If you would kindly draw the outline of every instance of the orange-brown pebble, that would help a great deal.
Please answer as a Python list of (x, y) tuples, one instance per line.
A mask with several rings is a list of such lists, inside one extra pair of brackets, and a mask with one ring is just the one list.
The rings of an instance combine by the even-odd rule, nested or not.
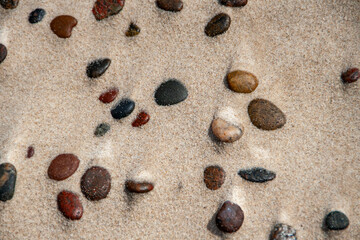
[(125, 186), (126, 184), (126, 188), (129, 192), (138, 193), (146, 193), (152, 191), (154, 187), (152, 183), (146, 182), (138, 182), (131, 180), (127, 180)]
[(217, 118), (213, 120), (212, 125), (211, 124), (213, 134), (222, 142), (232, 143), (240, 139), (243, 134), (243, 130), (244, 131), (242, 126), (238, 126), (222, 119), (221, 118)]
[(258, 80), (256, 76), (251, 73), (245, 71), (241, 71), (237, 70), (237, 71), (230, 72), (227, 76), (227, 82), (229, 86), (230, 89), (236, 92), (241, 93), (250, 93), (254, 91), (257, 88), (258, 84)]
[(58, 37), (63, 38), (68, 38), (71, 36), (73, 27), (75, 27), (77, 24), (77, 19), (71, 16), (67, 15), (61, 15), (56, 17), (55, 17), (50, 24), (50, 27), (51, 29)]

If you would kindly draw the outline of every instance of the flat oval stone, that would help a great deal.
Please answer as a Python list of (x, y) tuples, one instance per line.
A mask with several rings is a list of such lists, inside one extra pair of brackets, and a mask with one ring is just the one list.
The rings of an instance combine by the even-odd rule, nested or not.
[(126, 188), (129, 192), (136, 193), (146, 193), (152, 191), (154, 187), (153, 184), (152, 184), (148, 182), (138, 182), (130, 180), (127, 180), (125, 186), (126, 184)]
[(42, 20), (46, 14), (46, 11), (45, 10), (41, 8), (38, 8), (36, 9), (30, 13), (29, 18), (30, 19), (28, 19), (31, 24), (34, 24), (39, 22), (42, 21)]
[(18, 6), (19, 0), (0, 0), (0, 2), (1, 6), (5, 9), (13, 9), (17, 7)]
[(143, 111), (138, 114), (136, 119), (132, 122), (132, 126), (135, 127), (140, 127), (146, 124), (150, 119), (150, 115)]
[(71, 220), (80, 220), (83, 214), (83, 207), (78, 195), (72, 192), (64, 190), (58, 194), (57, 199), (58, 207), (60, 211), (67, 218)]
[(250, 103), (248, 107), (248, 112), (251, 122), (258, 128), (264, 130), (275, 130), (280, 128), (284, 126), (286, 122), (286, 117), (284, 113), (275, 105), (271, 102), (267, 100), (263, 99), (255, 99), (250, 102)]
[(261, 183), (273, 180), (274, 178), (275, 180), (276, 175), (275, 173), (266, 169), (258, 167), (254, 167), (256, 168), (246, 169), (240, 170), (238, 173), (242, 178), (248, 181), (259, 183)]
[(48, 174), (49, 178), (55, 180), (59, 181), (64, 180), (68, 178), (74, 174), (77, 169), (79, 165), (80, 161), (76, 155), (72, 154), (61, 154), (52, 160), (52, 161), (48, 169)]
[(243, 126), (238, 126), (222, 119), (218, 118), (217, 118), (215, 119), (214, 119), (211, 125), (212, 131), (215, 136), (222, 142), (232, 143), (238, 140), (242, 137), (244, 130), (243, 131)]
[(165, 82), (164, 82), (159, 86), (155, 92), (155, 100), (158, 105), (164, 106), (173, 105), (179, 103), (183, 101), (187, 98), (188, 94), (188, 92), (185, 86), (179, 81), (175, 79), (171, 79)]
[(16, 183), (17, 173), (16, 169), (12, 164), (8, 163), (4, 163), (0, 164), (0, 201), (4, 202), (12, 199), (15, 191), (15, 187)]
[(357, 68), (351, 68), (346, 71), (347, 72), (342, 73), (342, 76), (341, 76), (344, 83), (352, 83), (357, 81), (360, 77), (360, 70)]
[(244, 220), (244, 214), (241, 208), (236, 204), (229, 201), (226, 201), (222, 206), (218, 212), (215, 219), (217, 227), (222, 231), (226, 233), (232, 233), (238, 231), (242, 225)]
[(225, 33), (229, 28), (231, 23), (231, 19), (229, 15), (225, 13), (220, 13), (211, 19), (205, 28), (205, 34), (210, 37), (214, 37), (221, 34)]
[(292, 227), (288, 225), (279, 223), (281, 224), (276, 224), (270, 236), (270, 240), (297, 240), (296, 235), (296, 230)]
[(102, 123), (100, 124), (96, 127), (96, 128), (94, 132), (94, 135), (97, 137), (101, 137), (105, 135), (110, 129), (110, 125), (106, 123)]
[(183, 2), (180, 0), (157, 0), (156, 3), (157, 7), (161, 9), (166, 11), (177, 12), (181, 11), (183, 8)]
[(81, 190), (87, 199), (94, 201), (100, 200), (106, 198), (111, 188), (111, 177), (109, 172), (104, 168), (98, 166), (94, 166), (90, 168), (84, 173), (84, 174), (81, 179)]
[(29, 146), (27, 150), (27, 155), (26, 156), (27, 158), (31, 158), (34, 154), (34, 147), (33, 146)]
[(125, 3), (125, 0), (97, 0), (94, 5), (92, 11), (95, 17), (98, 21), (109, 17), (110, 16), (118, 14), (123, 8)]
[(338, 211), (332, 211), (326, 216), (325, 221), (326, 227), (330, 230), (342, 230), (346, 229), (349, 225), (349, 220), (347, 216), (342, 212)]
[(220, 188), (223, 184), (225, 181), (226, 174), (224, 170), (224, 169), (219, 166), (209, 166), (205, 168), (204, 173), (204, 181), (207, 188), (211, 190), (216, 190)]
[(131, 23), (129, 26), (129, 27), (125, 34), (128, 37), (133, 37), (139, 34), (140, 33), (140, 29), (135, 23)]
[(98, 59), (93, 61), (88, 64), (87, 68), (86, 73), (89, 78), (97, 78), (104, 74), (109, 67), (111, 63), (111, 61), (109, 58), (105, 58), (103, 59)]
[(115, 119), (121, 119), (126, 117), (130, 115), (133, 111), (135, 107), (135, 102), (130, 99), (126, 98), (121, 100), (112, 108), (111, 113), (112, 117)]
[(220, 0), (220, 3), (225, 6), (232, 7), (241, 7), (245, 6), (248, 2), (248, 0)]
[(104, 103), (110, 103), (115, 100), (118, 95), (119, 91), (119, 89), (117, 88), (112, 88), (108, 90), (107, 91), (102, 93), (99, 97), (99, 100)]
[(77, 25), (77, 19), (74, 18), (74, 17), (67, 15), (62, 15), (54, 18), (50, 24), (50, 27), (53, 32), (60, 38), (70, 38), (72, 33), (72, 29)]
[(250, 93), (254, 91), (257, 88), (258, 84), (258, 80), (254, 74), (245, 71), (241, 71), (237, 70), (239, 71), (234, 71), (228, 74), (227, 77), (227, 82), (231, 90), (240, 93)]
[(7, 55), (7, 50), (6, 46), (0, 43), (0, 64), (6, 59)]

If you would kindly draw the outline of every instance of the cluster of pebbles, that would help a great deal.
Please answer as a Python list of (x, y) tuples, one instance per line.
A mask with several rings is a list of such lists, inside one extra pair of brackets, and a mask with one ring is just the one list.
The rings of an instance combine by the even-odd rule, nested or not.
[[(248, 106), (248, 115), (253, 125), (262, 130), (271, 131), (282, 128), (286, 123), (286, 116), (274, 103), (265, 99), (253, 99)], [(217, 111), (211, 124), (212, 132), (219, 142), (228, 144), (237, 141), (243, 136), (244, 128), (234, 109), (227, 107)], [(111, 189), (111, 176), (108, 170), (100, 166), (93, 166), (86, 170), (80, 181), (81, 192), (89, 201), (97, 201), (106, 198)], [(230, 201), (224, 201), (216, 215), (215, 221), (218, 228), (225, 233), (232, 233), (238, 231), (244, 222), (244, 213), (240, 206)], [(185, 100), (188, 96), (187, 88), (182, 82), (176, 79), (168, 79), (157, 88), (154, 94), (154, 101), (161, 106), (167, 106), (177, 104)], [(48, 168), (48, 178), (57, 181), (63, 181), (72, 176), (78, 169), (80, 161), (76, 155), (64, 152), (53, 159)], [(226, 78), (229, 89), (240, 94), (249, 94), (256, 90), (259, 81), (255, 75), (243, 70), (236, 70), (227, 74)], [(84, 210), (78, 194), (63, 189), (57, 196), (58, 208), (65, 217), (71, 220), (80, 220)], [(17, 173), (15, 167), (10, 163), (2, 163), (0, 167), (0, 200), (4, 202), (12, 199), (15, 191)], [(92, 10), (95, 19), (99, 21), (119, 13), (125, 5), (125, 0), (97, 0)], [(56, 16), (51, 22), (50, 29), (60, 38), (71, 38), (73, 28), (77, 25), (77, 19), (68, 15)], [(215, 37), (224, 33), (231, 27), (231, 17), (225, 13), (219, 13), (211, 19), (205, 27), (203, 32), (209, 37)], [(277, 173), (260, 167), (254, 167), (249, 169), (241, 169), (238, 173), (242, 179), (255, 183), (263, 183), (275, 179)], [(204, 182), (206, 187), (211, 190), (216, 190), (222, 187), (226, 177), (223, 167), (217, 166), (207, 166), (204, 171)], [(324, 222), (328, 230), (342, 230), (348, 227), (350, 221), (345, 214), (339, 211), (332, 211), (325, 216)], [(111, 116), (115, 119), (121, 119), (129, 116), (135, 108), (135, 102), (128, 98), (121, 98), (110, 110)], [(86, 75), (91, 79), (101, 77), (111, 65), (111, 59), (106, 58), (92, 60), (86, 68)], [(270, 239), (277, 240), (296, 240), (296, 231), (292, 226), (281, 223), (275, 225), (270, 235)], [(154, 183), (129, 179), (125, 183), (125, 190), (129, 193), (141, 194), (151, 192), (154, 188)], [(156, 6), (160, 9), (171, 12), (180, 12), (184, 6), (182, 0), (156, 0)], [(111, 104), (118, 96), (120, 90), (116, 87), (105, 90), (97, 99), (105, 104)], [(350, 68), (340, 76), (345, 84), (356, 82), (360, 77), (359, 68)], [(42, 21), (46, 14), (45, 9), (37, 8), (29, 14), (29, 23), (34, 24)], [(142, 110), (132, 122), (132, 127), (141, 127), (150, 121), (150, 115)], [(220, 0), (219, 3), (228, 7), (243, 7), (247, 4), (247, 0)], [(103, 137), (110, 129), (110, 125), (104, 122), (95, 127), (94, 133), (95, 137)], [(126, 37), (134, 37), (140, 33), (140, 27), (132, 22), (125, 33)], [(1, 6), (6, 9), (13, 9), (17, 7), (19, 0), (0, 0)], [(0, 64), (5, 60), (8, 52), (6, 46), (0, 43)], [(35, 154), (34, 146), (29, 146), (26, 157), (30, 158)]]

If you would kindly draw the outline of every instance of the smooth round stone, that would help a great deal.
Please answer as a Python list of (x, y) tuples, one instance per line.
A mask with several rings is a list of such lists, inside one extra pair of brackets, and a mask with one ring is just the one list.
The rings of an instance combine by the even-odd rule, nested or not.
[(0, 43), (0, 64), (6, 59), (7, 55), (7, 50), (6, 46)]
[(205, 28), (205, 34), (210, 37), (214, 37), (221, 34), (225, 33), (229, 28), (231, 23), (231, 19), (229, 15), (225, 13), (220, 13), (211, 19)]
[(238, 231), (242, 225), (244, 220), (244, 214), (241, 208), (236, 204), (229, 201), (226, 201), (222, 206), (218, 212), (215, 219), (216, 224), (219, 229), (220, 230), (226, 233), (232, 233)]
[(274, 178), (275, 180), (276, 175), (275, 173), (266, 169), (258, 167), (254, 167), (256, 168), (247, 169), (243, 169), (238, 172), (239, 175), (244, 179), (248, 181), (259, 183), (261, 183), (273, 180)]
[(67, 218), (71, 220), (80, 220), (83, 214), (83, 207), (78, 195), (72, 192), (63, 190), (65, 191), (60, 192), (57, 197), (58, 208), (63, 215)]
[(237, 70), (239, 71), (234, 71), (228, 74), (227, 77), (227, 82), (231, 90), (240, 93), (250, 93), (254, 91), (257, 88), (258, 84), (258, 80), (254, 74), (245, 71), (241, 71)]
[(27, 150), (27, 154), (26, 157), (29, 158), (33, 157), (33, 156), (35, 152), (34, 147), (33, 146), (29, 146)]
[(109, 172), (104, 168), (98, 166), (94, 166), (90, 168), (84, 173), (84, 174), (81, 179), (81, 190), (87, 199), (94, 201), (100, 200), (106, 198), (111, 188), (111, 177)]
[(118, 14), (123, 8), (125, 3), (125, 0), (97, 0), (94, 5), (92, 11), (95, 17), (98, 21), (109, 17), (110, 16)]
[(12, 164), (8, 163), (2, 163), (0, 166), (0, 201), (4, 202), (12, 199), (15, 191), (15, 187), (16, 183), (17, 173), (16, 169)]
[(54, 18), (50, 24), (50, 27), (53, 32), (60, 38), (70, 38), (72, 33), (72, 29), (77, 25), (77, 19), (71, 16), (67, 15), (62, 15)]
[(94, 135), (97, 137), (101, 137), (105, 135), (110, 129), (110, 125), (106, 123), (102, 123), (100, 124), (96, 127), (96, 128), (94, 132)]
[(119, 92), (118, 88), (112, 88), (104, 92), (99, 96), (99, 100), (104, 103), (107, 104), (105, 103), (110, 103), (115, 100), (118, 95)]
[(248, 2), (248, 0), (220, 0), (220, 3), (225, 6), (232, 7), (241, 7), (245, 6)]
[(88, 64), (86, 71), (87, 76), (90, 78), (97, 78), (104, 74), (109, 67), (111, 63), (111, 61), (109, 58), (105, 58), (103, 59), (98, 59), (93, 61)]
[(360, 77), (360, 70), (357, 68), (351, 68), (346, 71), (347, 72), (342, 73), (342, 76), (341, 76), (344, 83), (352, 83), (357, 81)]
[(125, 186), (126, 184), (126, 188), (129, 192), (136, 193), (146, 193), (152, 191), (154, 187), (152, 183), (146, 182), (138, 182), (131, 180), (127, 180)]
[(42, 21), (42, 20), (46, 14), (46, 11), (45, 10), (41, 8), (38, 8), (36, 9), (30, 13), (29, 18), (30, 19), (28, 19), (31, 24), (34, 24), (39, 22)]
[(326, 227), (330, 230), (342, 230), (346, 229), (349, 225), (349, 220), (347, 216), (343, 213), (339, 211), (332, 211), (326, 216), (325, 221)]
[(128, 37), (133, 37), (139, 34), (140, 33), (140, 29), (135, 23), (131, 23), (129, 26), (129, 27), (125, 34)]
[(224, 169), (219, 166), (209, 166), (205, 168), (204, 173), (204, 181), (207, 188), (211, 190), (216, 190), (220, 188), (223, 184), (225, 181), (226, 174), (224, 170)]
[(286, 117), (284, 113), (275, 105), (271, 102), (267, 100), (263, 99), (255, 99), (250, 102), (250, 103), (248, 107), (248, 112), (251, 122), (258, 128), (264, 130), (275, 130), (281, 128), (285, 125), (286, 121)]
[(212, 131), (215, 136), (222, 142), (232, 143), (238, 140), (242, 137), (244, 130), (243, 131), (243, 126), (238, 126), (222, 119), (218, 118), (217, 118), (215, 119), (214, 119), (211, 125)]
[(297, 240), (296, 235), (296, 230), (292, 227), (288, 225), (279, 223), (281, 224), (276, 224), (270, 236), (270, 240)]
[(19, 0), (0, 0), (0, 2), (1, 6), (5, 9), (13, 9), (17, 7), (18, 6)]
[(132, 126), (135, 127), (140, 127), (146, 124), (150, 119), (150, 115), (145, 112), (140, 112), (137, 116), (137, 118), (132, 122)]
[(156, 3), (157, 7), (161, 9), (166, 11), (177, 12), (181, 11), (183, 8), (183, 2), (180, 0), (157, 0)]
[(159, 105), (164, 106), (173, 105), (179, 103), (183, 101), (187, 98), (188, 94), (188, 92), (185, 86), (179, 81), (175, 79), (171, 79), (165, 82), (164, 82), (159, 86), (155, 92), (155, 102)]
[(126, 117), (130, 115), (133, 111), (135, 107), (135, 102), (130, 99), (126, 99), (128, 98), (120, 100), (113, 108), (112, 107), (111, 114), (114, 119), (118, 119), (118, 120)]
[(77, 169), (79, 165), (80, 161), (76, 155), (72, 154), (61, 154), (52, 160), (52, 161), (48, 169), (48, 174), (49, 178), (55, 180), (59, 181), (64, 180), (68, 178), (74, 174)]

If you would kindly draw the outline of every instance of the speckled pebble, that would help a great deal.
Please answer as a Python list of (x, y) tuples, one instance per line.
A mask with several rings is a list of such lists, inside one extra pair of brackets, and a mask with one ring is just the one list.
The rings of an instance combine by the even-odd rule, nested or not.
[(96, 128), (94, 132), (94, 135), (97, 137), (101, 137), (105, 135), (110, 129), (110, 125), (106, 123), (102, 123), (100, 124), (96, 127)]
[(211, 19), (208, 23), (205, 28), (205, 34), (210, 37), (214, 37), (218, 35), (220, 35), (226, 32), (229, 28), (231, 23), (231, 19), (229, 15), (225, 13), (220, 13)]
[(5, 9), (13, 9), (17, 7), (18, 6), (19, 0), (0, 0), (0, 2), (1, 6)]
[(53, 19), (50, 24), (50, 27), (54, 34), (55, 34), (60, 38), (69, 38), (71, 37), (73, 28), (78, 24), (77, 19), (71, 16), (67, 15), (60, 15), (62, 16), (58, 16)]
[(17, 174), (16, 168), (11, 164), (9, 163), (2, 163), (0, 166), (0, 201), (4, 202), (12, 199), (14, 195), (16, 182)]
[(226, 201), (219, 210), (216, 216), (215, 220), (216, 224), (219, 229), (220, 230), (226, 233), (232, 233), (238, 231), (242, 225), (244, 220), (244, 213), (242, 209), (236, 204), (229, 201)]
[(7, 50), (6, 46), (0, 43), (0, 64), (6, 59), (7, 55)]
[(217, 119), (214, 119), (211, 125), (212, 131), (215, 136), (222, 142), (232, 143), (238, 140), (242, 137), (244, 130), (243, 126), (241, 125), (236, 125), (225, 120), (219, 118), (215, 118)]
[(184, 84), (179, 81), (175, 79), (171, 79), (165, 82), (164, 82), (159, 86), (155, 92), (155, 102), (159, 105), (163, 106), (167, 106), (177, 104), (185, 100), (188, 96), (188, 92)]
[(102, 59), (97, 59), (93, 61), (88, 64), (86, 69), (86, 73), (89, 78), (97, 78), (104, 74), (109, 67), (111, 63), (111, 60), (108, 58), (104, 58)]
[(111, 188), (111, 177), (109, 172), (104, 168), (98, 166), (94, 166), (90, 168), (84, 173), (84, 174), (81, 179), (81, 183), (80, 184), (82, 193), (84, 194), (86, 198), (93, 201), (97, 201), (106, 198)]
[(118, 120), (126, 117), (130, 115), (133, 111), (135, 107), (135, 102), (130, 99), (126, 98), (125, 99), (121, 99), (111, 110), (111, 114), (113, 118)]
[(139, 34), (141, 30), (140, 29), (135, 23), (131, 23), (129, 26), (129, 27), (125, 34), (128, 37), (133, 37)]
[(146, 182), (139, 182), (131, 180), (127, 180), (125, 185), (127, 190), (130, 192), (135, 193), (146, 193), (152, 191), (154, 187), (152, 183)]
[(230, 89), (235, 92), (242, 93), (250, 93), (254, 91), (257, 87), (258, 85), (258, 80), (256, 76), (251, 73), (244, 71), (237, 70), (237, 71), (230, 72), (227, 76), (227, 82), (229, 86)]
[(150, 115), (143, 111), (138, 114), (136, 119), (132, 122), (132, 126), (135, 127), (140, 127), (146, 124), (150, 119)]
[(92, 11), (95, 17), (98, 21), (109, 17), (110, 16), (118, 14), (123, 8), (125, 4), (125, 0), (97, 0), (94, 4)]
[(80, 220), (83, 214), (83, 207), (78, 195), (72, 192), (63, 190), (59, 193), (57, 197), (58, 208), (63, 215), (67, 218), (71, 220)]
[(156, 3), (157, 7), (163, 10), (173, 12), (178, 12), (182, 10), (183, 8), (183, 4), (182, 0), (157, 0)]
[(281, 224), (276, 224), (270, 235), (270, 240), (297, 240), (296, 235), (296, 230), (292, 227), (288, 225), (280, 223)]
[(219, 166), (209, 166), (205, 168), (204, 173), (204, 182), (207, 188), (211, 190), (216, 190), (220, 188), (223, 184), (225, 181), (226, 174), (224, 170), (224, 169)]
[(30, 19), (28, 19), (31, 24), (34, 24), (39, 22), (42, 21), (42, 20), (46, 14), (46, 11), (45, 10), (41, 8), (38, 8), (36, 9), (30, 13), (29, 18)]
[(248, 0), (220, 0), (220, 3), (225, 6), (232, 7), (241, 7), (245, 6), (248, 2)]
[(348, 217), (342, 212), (338, 211), (332, 211), (326, 216), (325, 221), (326, 227), (330, 230), (343, 230), (345, 229), (350, 225)]
[(239, 175), (244, 179), (248, 181), (259, 183), (261, 183), (273, 180), (274, 178), (275, 180), (276, 175), (275, 173), (266, 169), (258, 167), (254, 167), (256, 168), (247, 169), (243, 169), (238, 172)]
[(76, 155), (72, 154), (61, 154), (59, 155), (53, 159), (48, 169), (48, 174), (49, 178), (54, 180), (61, 181), (66, 179), (73, 175), (76, 171), (79, 165), (80, 161)]

